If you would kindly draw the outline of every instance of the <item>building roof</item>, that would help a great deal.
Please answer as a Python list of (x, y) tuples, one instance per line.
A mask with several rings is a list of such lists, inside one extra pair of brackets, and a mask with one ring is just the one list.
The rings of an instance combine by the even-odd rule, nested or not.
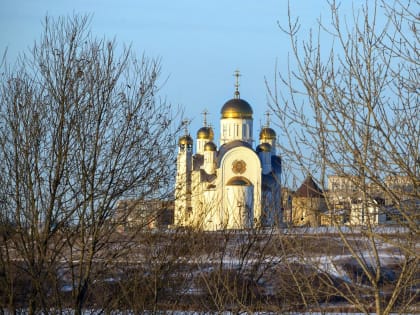
[(308, 176), (302, 184), (295, 193), (294, 195), (295, 197), (306, 198), (324, 198), (323, 192), (314, 181), (311, 176)]
[(253, 152), (252, 146), (248, 143), (244, 141), (239, 140), (235, 140), (224, 144), (220, 147), (218, 152), (217, 155), (217, 166), (220, 167), (220, 164), (223, 157), (229, 150), (234, 148), (237, 147), (246, 147), (252, 150)]

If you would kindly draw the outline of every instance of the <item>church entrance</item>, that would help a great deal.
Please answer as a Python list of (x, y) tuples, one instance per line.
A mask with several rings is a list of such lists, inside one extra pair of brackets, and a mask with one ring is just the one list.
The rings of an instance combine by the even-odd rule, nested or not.
[(225, 188), (225, 208), (224, 223), (228, 229), (238, 229), (251, 228), (253, 221), (253, 200), (254, 188), (251, 182), (247, 179), (243, 177), (235, 177), (229, 180)]

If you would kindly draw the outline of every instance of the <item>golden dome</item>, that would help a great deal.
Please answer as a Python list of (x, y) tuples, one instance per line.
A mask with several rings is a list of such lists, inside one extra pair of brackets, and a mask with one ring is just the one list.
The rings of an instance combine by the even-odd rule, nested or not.
[(264, 127), (261, 131), (259, 137), (260, 140), (272, 140), (276, 139), (276, 134), (274, 130), (272, 128), (268, 127)]
[(214, 138), (214, 133), (212, 128), (210, 127), (203, 127), (199, 129), (197, 133), (197, 138), (200, 139), (204, 139), (213, 140)]
[(204, 147), (204, 151), (213, 151), (213, 152), (217, 150), (216, 146), (213, 142), (209, 141), (211, 142), (207, 142)]
[(222, 118), (233, 118), (252, 119), (253, 112), (251, 107), (249, 103), (244, 100), (238, 98), (234, 98), (225, 103), (221, 111)]
[(263, 143), (259, 145), (258, 145), (256, 149), (257, 152), (271, 152), (272, 148), (272, 146), (268, 143)]
[(179, 138), (179, 145), (191, 145), (193, 144), (193, 140), (190, 135), (185, 135)]

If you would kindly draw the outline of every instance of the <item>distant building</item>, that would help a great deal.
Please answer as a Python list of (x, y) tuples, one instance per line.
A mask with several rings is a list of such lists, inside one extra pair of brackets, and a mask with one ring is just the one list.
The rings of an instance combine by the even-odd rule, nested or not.
[(395, 175), (386, 177), (384, 181), (380, 182), (366, 182), (364, 188), (359, 177), (350, 175), (332, 175), (328, 177), (328, 190), (325, 195), (328, 201), (328, 212), (324, 215), (321, 223), (324, 225), (334, 224), (359, 225), (361, 226), (366, 225), (393, 224), (402, 223), (407, 217), (404, 220), (404, 214), (416, 219), (418, 221), (419, 212), (418, 208), (419, 200), (415, 181), (412, 177)]
[[(420, 186), (420, 179), (417, 179), (417, 183), (414, 178), (407, 176), (395, 175), (393, 176), (387, 176), (384, 181), (385, 185), (390, 191), (394, 192), (396, 198), (392, 198), (390, 193), (386, 196), (385, 201), (387, 205), (393, 205), (397, 201), (413, 200), (419, 198), (419, 192), (418, 190)], [(417, 191), (415, 190), (417, 185)]]
[(314, 181), (312, 177), (308, 176), (302, 184), (293, 195), (292, 204), (292, 221), (293, 225), (298, 226), (308, 226), (315, 227), (321, 225), (321, 214), (327, 211), (327, 206), (324, 194), (323, 192)]
[(221, 109), (220, 130), (220, 144), (218, 148), (214, 142), (213, 128), (207, 125), (206, 119), (204, 119), (203, 127), (198, 130), (197, 134), (195, 155), (193, 151), (193, 138), (187, 133), (179, 139), (179, 148), (177, 160), (177, 170), (175, 192), (175, 226), (191, 227), (206, 230), (235, 229), (244, 229), (262, 226), (278, 226), (281, 222), (282, 213), (280, 200), (281, 194), (280, 178), (281, 174), (281, 160), (276, 151), (276, 133), (269, 125), (269, 121), (261, 130), (259, 136), (259, 143), (257, 147), (253, 148), (253, 111), (251, 105), (240, 97), (238, 77), (240, 73), (236, 73), (236, 89), (233, 99), (228, 100)]
[(352, 201), (351, 205), (349, 221), (347, 223), (348, 225), (365, 226), (373, 226), (386, 223), (386, 214), (384, 210), (384, 203), (382, 199), (378, 198), (374, 199), (373, 198), (369, 198), (364, 201), (362, 199), (354, 200)]
[(349, 201), (349, 198), (355, 198), (359, 194), (360, 188), (360, 181), (359, 177), (350, 175), (329, 175), (328, 178), (328, 200), (331, 205), (342, 205)]
[(173, 201), (146, 200), (130, 199), (126, 199), (118, 202), (116, 208), (115, 222), (119, 228), (124, 230), (129, 229), (159, 229), (166, 228), (173, 224), (174, 205)]

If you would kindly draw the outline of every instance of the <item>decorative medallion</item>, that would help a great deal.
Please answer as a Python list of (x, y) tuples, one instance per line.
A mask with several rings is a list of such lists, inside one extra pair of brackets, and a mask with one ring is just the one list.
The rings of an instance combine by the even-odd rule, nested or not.
[(243, 174), (246, 170), (246, 163), (242, 160), (235, 160), (232, 164), (232, 171), (236, 174)]

